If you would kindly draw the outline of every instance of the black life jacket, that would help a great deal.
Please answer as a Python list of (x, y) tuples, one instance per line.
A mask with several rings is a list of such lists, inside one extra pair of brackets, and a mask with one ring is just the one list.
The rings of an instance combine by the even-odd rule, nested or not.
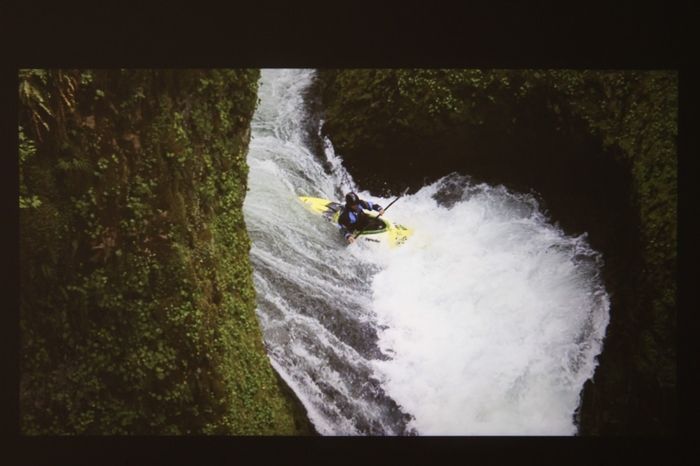
[(340, 214), (338, 219), (338, 223), (345, 227), (348, 231), (359, 230), (363, 229), (368, 223), (369, 217), (362, 209), (358, 212), (354, 211), (347, 206), (344, 206)]

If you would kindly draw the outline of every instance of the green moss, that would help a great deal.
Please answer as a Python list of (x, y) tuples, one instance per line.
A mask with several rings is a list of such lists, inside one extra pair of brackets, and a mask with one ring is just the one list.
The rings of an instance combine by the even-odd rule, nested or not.
[(297, 434), (291, 399), (280, 390), (266, 354), (255, 312), (255, 299), (249, 255), (250, 244), (242, 214), (248, 169), (245, 158), (249, 136), (249, 124), (257, 101), (258, 70), (107, 71), (103, 70), (21, 70), (20, 126), (21, 210), (21, 430), (27, 434), (93, 433), (98, 434)]

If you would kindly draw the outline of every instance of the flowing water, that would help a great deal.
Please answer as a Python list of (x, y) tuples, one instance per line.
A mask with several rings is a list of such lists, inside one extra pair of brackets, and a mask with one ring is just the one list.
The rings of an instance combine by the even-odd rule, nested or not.
[(297, 199), (300, 194), (339, 200), (347, 190), (356, 189), (362, 197), (386, 206), (392, 199), (376, 197), (355, 184), (327, 139), (324, 154), (313, 154), (305, 136), (309, 117), (302, 94), (313, 78), (313, 70), (263, 70), (259, 90), (260, 102), (253, 121), (249, 156), (249, 190), (243, 210), (253, 244), (251, 252), (258, 303), (257, 311), (272, 364), (300, 398), (318, 432), (327, 435), (575, 435), (574, 417), (583, 385), (593, 374), (609, 317), (609, 299), (602, 284), (600, 255), (588, 247), (585, 237), (570, 237), (547, 221), (533, 196), (510, 192), (502, 187), (472, 183), (469, 178), (455, 173), (398, 200), (385, 216), (416, 231), (404, 245), (393, 249), (364, 241), (346, 247), (335, 226), (306, 210)]

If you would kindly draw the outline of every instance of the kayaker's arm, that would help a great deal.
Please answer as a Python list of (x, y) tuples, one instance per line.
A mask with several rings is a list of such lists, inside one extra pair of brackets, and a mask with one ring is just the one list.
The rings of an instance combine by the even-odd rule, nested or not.
[(352, 233), (348, 228), (341, 224), (339, 224), (339, 229), (344, 238), (348, 243), (352, 243), (355, 239)]
[(384, 209), (378, 204), (376, 204), (369, 201), (365, 201), (363, 200), (359, 202), (363, 208), (367, 210), (372, 210), (381, 212), (378, 214), (382, 216)]

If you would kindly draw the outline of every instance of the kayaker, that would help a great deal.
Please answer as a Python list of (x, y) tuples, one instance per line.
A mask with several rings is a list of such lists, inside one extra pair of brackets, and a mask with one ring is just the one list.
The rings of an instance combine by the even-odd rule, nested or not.
[(338, 222), (341, 233), (349, 244), (353, 243), (355, 239), (354, 234), (356, 231), (360, 231), (367, 227), (373, 219), (362, 210), (364, 209), (378, 211), (380, 216), (385, 211), (380, 205), (360, 199), (355, 192), (349, 192), (345, 198), (346, 202), (338, 218)]

